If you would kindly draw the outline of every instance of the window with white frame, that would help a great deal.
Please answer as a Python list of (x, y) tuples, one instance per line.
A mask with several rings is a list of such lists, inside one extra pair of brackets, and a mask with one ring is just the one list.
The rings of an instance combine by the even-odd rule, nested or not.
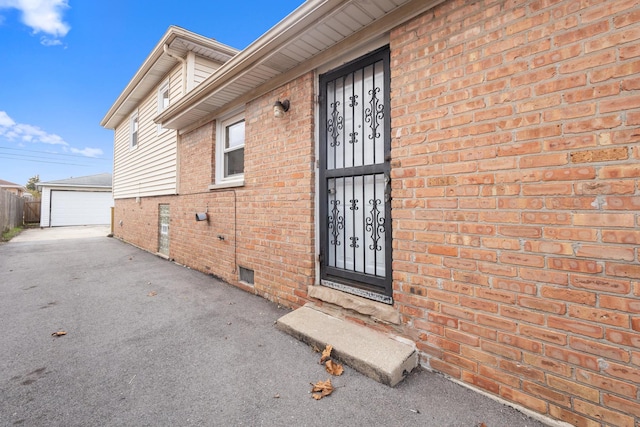
[[(169, 84), (169, 80), (167, 80), (159, 87), (157, 95), (158, 110), (158, 114), (162, 113), (165, 109), (169, 107), (170, 103), (170, 99), (169, 95), (170, 93)], [(157, 133), (159, 134), (165, 131), (167, 128), (163, 128), (161, 124), (157, 124)]]
[(245, 135), (245, 126), (244, 113), (241, 113), (218, 121), (217, 129), (216, 148), (216, 183), (235, 182), (242, 181), (244, 177), (244, 157)]
[(138, 145), (138, 139), (139, 127), (138, 112), (136, 111), (131, 115), (130, 120), (130, 149), (135, 149)]

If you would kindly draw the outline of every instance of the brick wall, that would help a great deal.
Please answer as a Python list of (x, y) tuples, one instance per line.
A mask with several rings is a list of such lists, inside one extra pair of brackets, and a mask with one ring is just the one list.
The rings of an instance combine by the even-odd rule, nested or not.
[(178, 142), (178, 190), (179, 194), (188, 194), (199, 193), (207, 190), (208, 185), (214, 182), (215, 172), (215, 151), (214, 144), (216, 132), (216, 122), (212, 121), (189, 133), (179, 137)]
[[(158, 204), (170, 204), (170, 257), (179, 263), (223, 279), (242, 288), (287, 306), (299, 306), (305, 303), (307, 286), (313, 283), (315, 277), (314, 244), (314, 174), (315, 150), (313, 131), (313, 74), (310, 73), (248, 104), (245, 111), (245, 186), (208, 191), (215, 178), (215, 122), (209, 123), (179, 138), (178, 147), (179, 169), (179, 196), (143, 197), (138, 203), (135, 199), (119, 199), (115, 201), (115, 236), (155, 253), (158, 248)], [(273, 118), (273, 103), (278, 99), (290, 99), (292, 109), (281, 119)], [(254, 287), (239, 282), (237, 265), (254, 271)], [(195, 221), (195, 213), (207, 211), (210, 221)]]
[(172, 197), (143, 197), (138, 200), (134, 199), (116, 199), (114, 202), (114, 236), (125, 240), (134, 245), (154, 253), (158, 251), (158, 225), (159, 221), (158, 208), (158, 204), (170, 203)]
[(488, 0), (471, 2), (453, 0), (393, 31), (391, 35), (392, 102), (392, 162), (395, 301), (428, 366), (490, 393), (543, 414), (581, 426), (603, 425), (630, 426), (640, 422), (640, 267), (638, 245), (640, 241), (640, 129), (640, 7), (637, 1)]
[[(238, 220), (243, 226), (238, 233), (243, 243), (239, 247), (238, 257), (239, 263), (255, 269), (256, 285), (261, 294), (289, 306), (298, 306), (304, 303), (307, 286), (313, 284), (315, 278), (314, 199), (315, 165), (313, 73), (309, 73), (248, 104), (246, 112), (245, 180), (247, 191), (238, 193)], [(289, 99), (291, 107), (284, 118), (276, 119), (273, 115), (273, 103), (277, 100)]]

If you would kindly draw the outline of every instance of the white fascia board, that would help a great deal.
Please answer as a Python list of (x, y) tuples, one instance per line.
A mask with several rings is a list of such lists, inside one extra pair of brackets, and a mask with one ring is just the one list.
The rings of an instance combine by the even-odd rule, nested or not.
[[(123, 116), (127, 115), (129, 111), (120, 111), (125, 104), (136, 91), (136, 89), (149, 74), (158, 60), (164, 53), (164, 48), (165, 44), (169, 45), (177, 38), (181, 38), (204, 47), (222, 52), (227, 55), (232, 56), (237, 54), (238, 50), (211, 39), (176, 26), (170, 26), (163, 36), (153, 49), (146, 59), (106, 114), (100, 123), (101, 126), (110, 129), (114, 129), (121, 121)], [(154, 77), (161, 81), (163, 77)], [(139, 96), (143, 97), (147, 94), (140, 94)]]

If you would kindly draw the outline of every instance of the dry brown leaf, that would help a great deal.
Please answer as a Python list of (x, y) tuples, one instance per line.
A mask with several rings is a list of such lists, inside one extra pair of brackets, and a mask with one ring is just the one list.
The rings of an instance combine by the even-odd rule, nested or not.
[(312, 396), (314, 399), (319, 400), (331, 394), (334, 389), (331, 383), (331, 379), (324, 381), (319, 381), (315, 384), (311, 384), (313, 385), (312, 393), (313, 392)]
[(313, 385), (312, 393), (313, 392), (320, 392), (326, 389), (332, 389), (331, 381), (329, 377), (329, 379), (325, 381), (319, 381), (316, 383), (311, 385)]
[(343, 372), (344, 370), (342, 365), (331, 360), (327, 360), (325, 364), (325, 367), (326, 371), (332, 375), (336, 376), (340, 376)]
[(327, 344), (325, 348), (322, 352), (322, 355), (320, 360), (320, 364), (323, 364), (326, 360), (330, 358), (332, 347), (331, 345)]
[(157, 294), (157, 292), (155, 291), (151, 291), (153, 292), (149, 292), (148, 295), (150, 297), (156, 296)]
[(52, 336), (56, 337), (63, 336), (67, 334), (66, 331), (60, 330), (61, 331), (57, 331), (51, 334)]

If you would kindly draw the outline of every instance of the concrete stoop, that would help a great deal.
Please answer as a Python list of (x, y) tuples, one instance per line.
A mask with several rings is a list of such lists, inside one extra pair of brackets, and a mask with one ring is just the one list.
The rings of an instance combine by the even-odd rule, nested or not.
[(365, 375), (377, 381), (392, 387), (399, 383), (405, 377), (418, 365), (418, 355), (413, 347), (390, 338), (380, 333), (359, 325), (333, 317), (308, 306), (304, 306), (283, 316), (276, 322), (276, 326), (281, 330), (310, 345), (314, 345), (323, 350), (328, 343), (333, 347), (332, 356)]

